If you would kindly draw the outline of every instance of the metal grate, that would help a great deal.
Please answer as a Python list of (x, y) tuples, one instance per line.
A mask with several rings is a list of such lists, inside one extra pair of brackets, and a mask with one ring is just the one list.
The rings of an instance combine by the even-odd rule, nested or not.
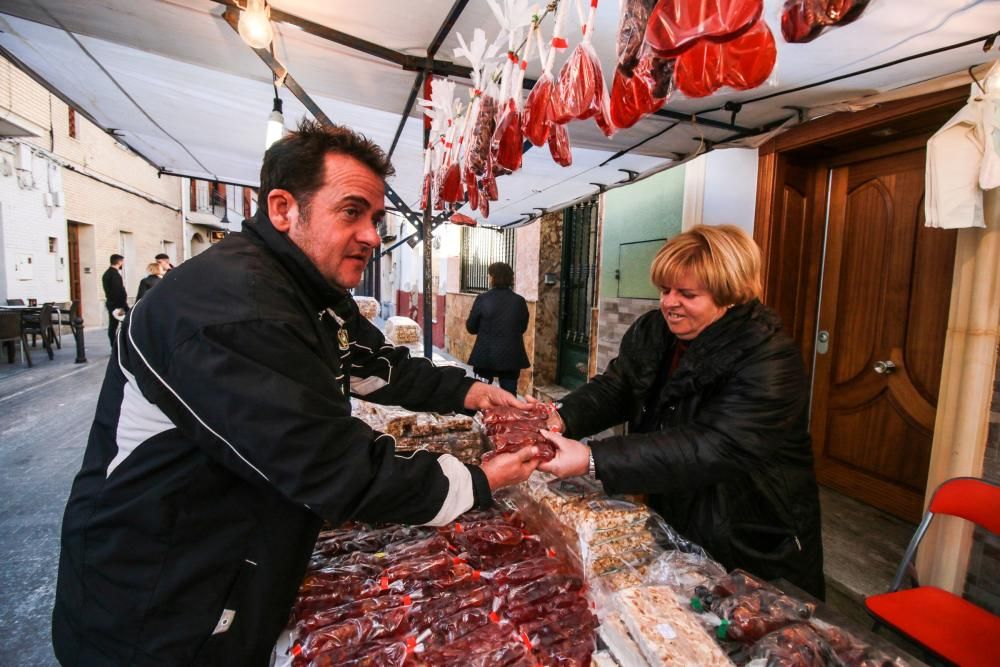
[(564, 241), (562, 307), (562, 341), (578, 345), (588, 345), (590, 337), (591, 307), (595, 305), (597, 233), (597, 219), (598, 209), (596, 200), (590, 200), (570, 207), (564, 211)]
[(514, 268), (515, 246), (514, 242), (515, 234), (513, 230), (506, 231), (475, 227), (463, 227), (461, 231), (462, 235), (461, 270), (461, 291), (466, 292), (481, 293), (490, 289), (490, 281), (487, 269), (493, 262), (504, 262)]

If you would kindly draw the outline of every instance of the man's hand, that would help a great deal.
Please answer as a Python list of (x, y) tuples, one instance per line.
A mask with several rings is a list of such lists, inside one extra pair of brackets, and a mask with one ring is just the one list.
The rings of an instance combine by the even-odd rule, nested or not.
[(538, 466), (540, 470), (553, 474), (561, 478), (583, 475), (587, 473), (589, 468), (590, 448), (581, 442), (564, 437), (560, 434), (542, 429), (541, 434), (555, 446), (557, 451), (556, 456), (550, 461), (542, 463)]
[(536, 447), (526, 447), (515, 452), (500, 454), (481, 464), (481, 468), (486, 475), (491, 489), (495, 491), (500, 488), (518, 483), (526, 480), (538, 465), (539, 459), (537, 459), (538, 451)]
[[(546, 425), (549, 430), (558, 433), (565, 433), (566, 429), (565, 423), (558, 411), (559, 410), (553, 409), (549, 413), (549, 415), (546, 420)], [(526, 396), (525, 401), (529, 404), (536, 404), (540, 402), (532, 396)]]
[(481, 410), (504, 406), (526, 409), (528, 404), (506, 391), (498, 387), (480, 382), (475, 382), (469, 390), (464, 399), (464, 408), (471, 410)]

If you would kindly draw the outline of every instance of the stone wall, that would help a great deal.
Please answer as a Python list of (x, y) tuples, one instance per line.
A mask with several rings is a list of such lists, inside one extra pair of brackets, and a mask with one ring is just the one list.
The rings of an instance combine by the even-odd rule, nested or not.
[[(561, 212), (545, 215), (540, 220), (540, 235), (538, 263), (538, 290), (537, 313), (534, 319), (534, 346), (528, 357), (532, 360), (535, 385), (548, 385), (556, 383), (558, 364), (558, 339), (563, 217)], [(546, 274), (554, 275), (556, 279), (553, 284), (546, 285)]]
[(658, 308), (658, 301), (646, 299), (615, 298), (613, 299), (602, 299), (600, 304), (596, 369), (598, 373), (602, 372), (606, 369), (607, 365), (618, 353), (621, 340), (631, 324), (641, 315), (647, 312)]
[[(974, 536), (966, 584), (965, 597), (972, 602), (990, 610), (995, 614), (1000, 614), (1000, 537), (978, 527)], [(986, 480), (1000, 484), (1000, 359), (998, 359), (989, 424), (986, 449), (984, 457), (982, 477)]]

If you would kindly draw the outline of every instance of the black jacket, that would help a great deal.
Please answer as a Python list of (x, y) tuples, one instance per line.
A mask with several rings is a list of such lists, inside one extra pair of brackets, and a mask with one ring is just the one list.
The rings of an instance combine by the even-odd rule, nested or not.
[(502, 371), (517, 370), (531, 367), (522, 340), (528, 325), (529, 313), (525, 299), (508, 288), (494, 288), (477, 296), (467, 319), (466, 326), (469, 333), (478, 335), (468, 362), (472, 367)]
[(582, 437), (628, 420), (631, 434), (591, 443), (597, 474), (609, 493), (649, 493), (651, 505), (685, 536), (702, 545), (726, 567), (741, 567), (767, 579), (783, 577), (820, 597), (824, 594), (818, 494), (808, 427), (809, 394), (800, 357), (791, 340), (779, 333), (780, 321), (774, 312), (755, 301), (731, 309), (692, 341), (674, 373), (668, 377), (663, 366), (669, 364), (677, 341), (658, 310), (644, 315), (633, 324), (622, 341), (619, 356), (610, 363), (606, 372), (565, 397), (560, 411), (571, 437)]
[(260, 213), (245, 228), (167, 274), (132, 310), (120, 330), (116, 357), (109, 362), (82, 467), (74, 482), (65, 513), (53, 625), (55, 654), (64, 665), (265, 665), (288, 615), (323, 518), (337, 525), (347, 519), (442, 524), (472, 506), (490, 503), (488, 482), (479, 467), (465, 467), (453, 457), (422, 452), (396, 457), (393, 437), (375, 432), (351, 415), (348, 392), (375, 402), (400, 404), (413, 410), (459, 411), (472, 382), (460, 369), (440, 368), (390, 345), (360, 313), (351, 297), (328, 286), (310, 261)]
[(102, 276), (102, 285), (106, 300), (106, 304), (109, 310), (120, 308), (127, 308), (127, 293), (125, 288), (123, 279), (118, 269), (113, 267), (109, 267)]
[(161, 280), (161, 276), (149, 274), (140, 281), (136, 297), (136, 301), (142, 298), (145, 293), (156, 285)]

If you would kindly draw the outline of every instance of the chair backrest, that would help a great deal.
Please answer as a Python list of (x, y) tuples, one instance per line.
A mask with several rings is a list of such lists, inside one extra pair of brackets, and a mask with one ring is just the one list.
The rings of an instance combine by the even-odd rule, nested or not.
[(1000, 486), (978, 478), (962, 477), (948, 480), (940, 485), (932, 498), (928, 511), (937, 514), (953, 515), (970, 521), (996, 534), (1000, 534)]
[(5, 303), (9, 306), (21, 306), (25, 305), (24, 299), (7, 299)]
[(0, 311), (0, 340), (6, 340), (19, 339), (21, 335), (21, 314), (17, 312), (4, 311)]

